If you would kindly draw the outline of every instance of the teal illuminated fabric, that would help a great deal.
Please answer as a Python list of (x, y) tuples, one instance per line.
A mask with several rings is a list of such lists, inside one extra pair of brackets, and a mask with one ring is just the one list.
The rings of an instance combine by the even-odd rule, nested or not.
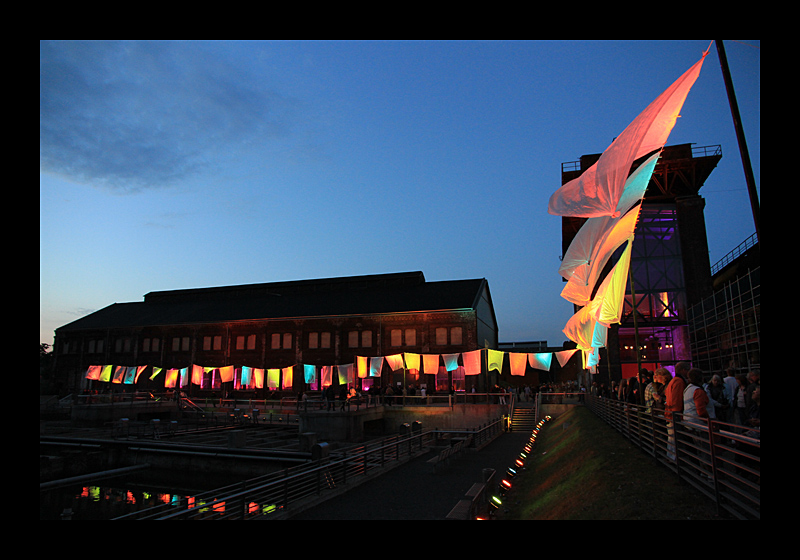
[(370, 360), (369, 373), (371, 377), (376, 377), (381, 375), (381, 371), (383, 364), (384, 358), (380, 356), (376, 357), (371, 357)]
[(314, 365), (304, 364), (304, 379), (305, 383), (310, 384), (314, 384), (316, 377), (316, 366)]
[(446, 371), (452, 371), (456, 370), (459, 366), (458, 365), (458, 359), (461, 353), (453, 353), (449, 354), (444, 354), (442, 355), (444, 362)]
[(546, 371), (549, 371), (551, 366), (553, 354), (548, 352), (549, 353), (531, 353), (527, 354), (528, 360), (528, 364), (533, 368)]
[(244, 387), (251, 385), (252, 381), (252, 368), (246, 366), (242, 366), (241, 375), (241, 385)]

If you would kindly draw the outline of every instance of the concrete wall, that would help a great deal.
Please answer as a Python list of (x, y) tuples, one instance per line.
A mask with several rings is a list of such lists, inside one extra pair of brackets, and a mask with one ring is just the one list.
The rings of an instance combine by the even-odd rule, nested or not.
[(421, 406), (390, 407), (382, 406), (348, 412), (332, 411), (317, 411), (300, 414), (300, 433), (314, 433), (318, 441), (336, 441), (359, 442), (375, 437), (398, 433), (402, 424), (406, 423), (421, 422), (423, 430), (437, 429), (446, 430), (464, 430), (478, 428), (508, 413), (508, 405), (470, 404), (459, 404), (453, 407)]

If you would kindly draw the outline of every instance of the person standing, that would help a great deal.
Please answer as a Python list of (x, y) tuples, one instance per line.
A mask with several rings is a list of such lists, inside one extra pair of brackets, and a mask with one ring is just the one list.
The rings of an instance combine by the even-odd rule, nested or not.
[(736, 402), (735, 397), (738, 386), (738, 382), (735, 374), (736, 372), (734, 368), (728, 368), (725, 372), (726, 376), (722, 379), (726, 390), (726, 396), (728, 400), (729, 406), (727, 413), (727, 423), (737, 423)]
[(675, 375), (668, 383), (665, 393), (665, 416), (667, 423), (668, 444), (667, 445), (667, 457), (671, 462), (676, 462), (675, 431), (675, 422), (679, 419), (673, 416), (676, 413), (683, 413), (683, 393), (687, 383), (686, 376), (689, 370), (689, 365), (685, 362), (678, 362), (675, 367)]

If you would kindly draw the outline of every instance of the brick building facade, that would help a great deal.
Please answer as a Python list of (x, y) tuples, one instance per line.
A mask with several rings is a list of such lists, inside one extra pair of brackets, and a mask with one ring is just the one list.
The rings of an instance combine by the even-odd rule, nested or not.
[[(54, 378), (67, 392), (79, 392), (95, 382), (85, 379), (89, 366), (110, 364), (123, 368), (139, 367), (135, 389), (163, 390), (166, 376), (156, 372), (201, 366), (203, 370), (189, 387), (194, 391), (251, 390), (260, 399), (269, 387), (255, 389), (250, 379), (242, 379), (252, 369), (269, 371), (312, 364), (320, 376), (322, 368), (354, 363), (358, 357), (390, 356), (403, 353), (444, 354), (467, 352), (482, 348), (498, 348), (498, 328), (487, 279), (427, 282), (422, 272), (402, 273), (153, 292), (146, 294), (143, 302), (115, 303), (57, 329), (54, 344)], [(458, 373), (441, 368), (436, 376), (407, 369), (395, 370), (384, 364), (378, 379), (383, 385), (400, 381), (426, 386), (431, 391), (465, 383)], [(301, 371), (294, 371), (293, 391), (319, 388), (319, 376), (314, 384), (306, 384)], [(220, 381), (218, 369), (234, 365), (236, 378), (233, 382)], [(356, 378), (355, 383), (362, 390), (377, 380)], [(476, 376), (484, 386), (484, 376)]]

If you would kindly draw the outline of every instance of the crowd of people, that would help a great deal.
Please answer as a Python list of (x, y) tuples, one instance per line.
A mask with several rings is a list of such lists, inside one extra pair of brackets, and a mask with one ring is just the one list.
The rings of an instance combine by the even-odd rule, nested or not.
[[(591, 394), (645, 407), (646, 412), (663, 415), (666, 421), (668, 439), (667, 448), (667, 458), (675, 462), (675, 423), (681, 420), (692, 433), (706, 432), (709, 419), (739, 426), (738, 431), (751, 440), (760, 442), (760, 371), (753, 370), (744, 375), (731, 368), (707, 378), (700, 369), (692, 368), (685, 361), (675, 364), (675, 374), (664, 368), (659, 368), (651, 373), (644, 368), (637, 377), (625, 379), (607, 389), (602, 385), (593, 384)], [(760, 456), (760, 443), (751, 444), (739, 442), (735, 445), (740, 448), (746, 448), (747, 454), (736, 458), (740, 462), (754, 461), (748, 456)]]
[(685, 361), (675, 365), (675, 375), (665, 368), (658, 368), (653, 373), (643, 368), (638, 376), (611, 382), (610, 388), (603, 384), (593, 383), (591, 390), (592, 395), (644, 406), (647, 412), (660, 411), (670, 420), (673, 412), (705, 418), (709, 418), (746, 427), (760, 427), (760, 372), (755, 370), (745, 374), (730, 368), (718, 374), (707, 376), (699, 369), (690, 367)]

